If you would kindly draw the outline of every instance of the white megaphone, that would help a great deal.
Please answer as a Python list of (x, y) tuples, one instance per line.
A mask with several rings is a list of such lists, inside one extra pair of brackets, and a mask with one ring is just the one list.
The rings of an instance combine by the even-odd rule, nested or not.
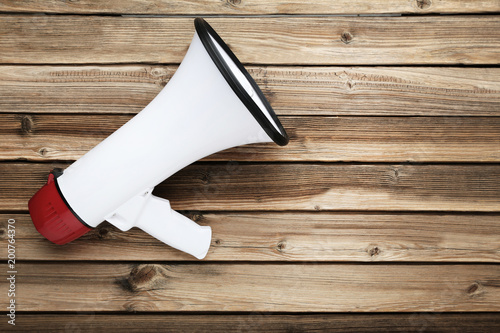
[(169, 201), (152, 195), (153, 188), (174, 173), (195, 161), (218, 151), (244, 144), (273, 141), (280, 145), (288, 144), (288, 136), (268, 102), (255, 82), (228, 47), (204, 19), (196, 18), (195, 23), (196, 32), (185, 58), (170, 81), (152, 102), (133, 118), (64, 171), (52, 171), (47, 182), (29, 201), (29, 211), (35, 226), (42, 235), (56, 244), (65, 244), (81, 236), (105, 220), (124, 231), (136, 226), (168, 245), (201, 259), (206, 256), (211, 242), (211, 227), (201, 226), (170, 208)]

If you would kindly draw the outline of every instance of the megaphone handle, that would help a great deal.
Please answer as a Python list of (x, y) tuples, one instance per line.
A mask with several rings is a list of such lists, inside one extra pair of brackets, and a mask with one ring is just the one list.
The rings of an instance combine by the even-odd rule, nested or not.
[(168, 200), (151, 195), (149, 195), (143, 208), (141, 213), (136, 221), (136, 226), (161, 241), (177, 249), (192, 255), (198, 259), (203, 259), (206, 255), (210, 246), (211, 240), (211, 228), (208, 226), (201, 226), (183, 215), (171, 209), (170, 204)]

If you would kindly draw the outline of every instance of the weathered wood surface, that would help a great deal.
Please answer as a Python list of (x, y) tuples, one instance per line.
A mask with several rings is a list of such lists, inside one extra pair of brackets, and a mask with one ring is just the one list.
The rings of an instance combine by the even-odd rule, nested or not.
[(69, 1), (47, 0), (41, 1), (25, 0), (21, 2), (14, 0), (0, 0), (0, 11), (11, 12), (75, 13), (80, 14), (154, 14), (177, 15), (238, 15), (303, 14), (319, 14), (323, 15), (336, 14), (366, 14), (407, 13), (415, 14), (438, 13), (483, 13), (500, 11), (500, 3), (496, 0), (476, 0), (472, 1), (450, 0), (431, 1), (427, 0), (394, 0), (384, 1), (362, 0), (318, 0), (313, 3), (296, 0), (289, 1), (281, 0), (276, 1), (258, 0), (199, 0), (195, 1), (189, 0), (178, 1), (160, 0), (118, 0), (97, 2), (89, 0)]
[[(36, 263), (18, 264), (18, 274), (22, 283), (16, 292), (17, 311), (265, 311), (308, 312), (348, 312), (483, 311), (500, 311), (500, 265), (409, 265), (295, 264), (153, 264), (66, 263)], [(7, 289), (8, 279), (1, 279), (0, 285), (3, 291)], [(7, 293), (1, 293), (0, 298), (3, 305), (7, 300)]]
[[(205, 158), (206, 161), (321, 161), (402, 162), (406, 161), (421, 162), (500, 162), (500, 117), (316, 117), (295, 117), (289, 116), (280, 118), (291, 139), (287, 148), (279, 148), (274, 143), (242, 146), (227, 150)], [(133, 115), (94, 115), (0, 114), (0, 160), (14, 160), (19, 159), (35, 161), (60, 160), (74, 160), (78, 159), (130, 119)]]
[[(174, 210), (258, 210), (262, 211), (285, 210), (350, 210), (363, 211), (367, 210), (404, 211), (457, 211), (500, 212), (500, 165), (411, 165), (405, 164), (389, 165), (327, 164), (245, 164), (228, 162), (219, 164), (197, 164), (186, 167), (155, 188), (156, 195), (170, 199)], [(67, 167), (68, 164), (54, 163), (35, 164), (29, 163), (1, 163), (0, 168), (0, 210), (26, 210), (28, 200), (46, 181), (49, 171), (55, 167)]]
[[(363, 116), (367, 115), (404, 116), (500, 116), (500, 68), (376, 67), (302, 67), (246, 66), (279, 115), (346, 115)], [(176, 70), (177, 66), (121, 65), (108, 66), (0, 66), (0, 112), (25, 113), (136, 113), (146, 106), (160, 91)]]
[(0, 329), (4, 332), (24, 331), (35, 332), (134, 332), (138, 333), (154, 331), (169, 332), (265, 332), (281, 333), (300, 332), (386, 332), (390, 331), (399, 332), (448, 332), (452, 333), (461, 332), (498, 332), (500, 328), (500, 313), (475, 313), (470, 315), (450, 313), (364, 314), (360, 313), (340, 314), (307, 314), (274, 315), (268, 313), (258, 312), (247, 314), (227, 314), (221, 315), (205, 314), (144, 314), (136, 313), (132, 315), (122, 314), (106, 314), (90, 312), (77, 314), (22, 314), (14, 329), (4, 321), (0, 322)]
[[(458, 1), (454, 0), (325, 1), (199, 0), (66, 1), (0, 0), (0, 100), (0, 240), (6, 240), (6, 219), (16, 218), (17, 291), (17, 329), (28, 331), (150, 331), (154, 330), (265, 331), (500, 331), (500, 68), (500, 21), (496, 15), (456, 15), (500, 12), (499, 0)], [(236, 148), (214, 155), (179, 172), (157, 188), (155, 194), (172, 200), (172, 206), (201, 224), (213, 227), (213, 243), (205, 262), (200, 262), (163, 244), (136, 228), (125, 234), (106, 223), (65, 247), (51, 244), (36, 232), (27, 213), (27, 201), (46, 180), (49, 170), (78, 158), (143, 108), (168, 82), (188, 48), (194, 31), (192, 16), (205, 16), (247, 66), (281, 118), (293, 140), (285, 149), (266, 144)], [(338, 14), (396, 14), (392, 16), (355, 17)], [(7, 279), (0, 279), (0, 290), (7, 290)], [(7, 293), (0, 293), (0, 304), (7, 304)], [(0, 331), (11, 329), (3, 320)], [(5, 248), (0, 258), (6, 260)]]
[[(212, 226), (213, 237), (210, 250), (205, 260), (212, 261), (356, 261), (363, 262), (403, 261), (422, 262), (500, 262), (500, 215), (446, 214), (387, 214), (321, 213), (239, 213), (235, 212), (197, 213), (186, 214), (202, 225)], [(0, 218), (0, 239), (7, 239), (7, 219), (15, 218), (17, 253), (18, 260), (71, 260), (86, 261), (90, 260), (109, 261), (123, 260), (128, 261), (191, 261), (195, 259), (160, 242), (137, 228), (124, 233), (105, 222), (81, 238), (63, 246), (52, 244), (36, 231), (28, 214), (2, 214)], [(7, 260), (5, 251), (0, 256)]]
[[(231, 47), (243, 63), (267, 64), (350, 65), (362, 64), (371, 65), (408, 64), (498, 64), (500, 57), (500, 21), (494, 16), (462, 16), (422, 17), (409, 16), (405, 17), (306, 17), (227, 18), (215, 17), (208, 20)], [(179, 63), (185, 55), (194, 32), (193, 18), (168, 17), (164, 18), (152, 17), (55, 16), (9, 15), (0, 15), (0, 51), (0, 63), (72, 64), (81, 63)]]

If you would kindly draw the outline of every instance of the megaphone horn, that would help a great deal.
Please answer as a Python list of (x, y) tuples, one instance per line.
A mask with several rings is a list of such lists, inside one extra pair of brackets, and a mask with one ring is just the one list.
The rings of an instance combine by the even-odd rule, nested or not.
[(182, 168), (206, 156), (231, 147), (252, 143), (273, 141), (282, 146), (288, 143), (288, 137), (272, 108), (255, 82), (228, 47), (211, 27), (200, 17), (194, 20), (196, 32), (185, 57), (175, 74), (154, 100), (133, 118), (62, 172), (51, 172), (47, 183), (30, 199), (28, 206), (34, 225), (41, 234), (56, 244), (65, 244), (81, 236), (105, 220), (124, 231), (136, 226), (168, 245), (201, 259), (206, 256), (211, 242), (211, 228), (199, 225), (170, 208), (169, 201), (152, 195), (152, 191), (155, 186)]

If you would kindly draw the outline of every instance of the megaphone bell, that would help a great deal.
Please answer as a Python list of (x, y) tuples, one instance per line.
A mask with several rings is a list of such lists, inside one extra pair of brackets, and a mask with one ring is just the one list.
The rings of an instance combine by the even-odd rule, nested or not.
[(274, 141), (279, 145), (287, 145), (288, 137), (272, 108), (255, 82), (228, 47), (211, 27), (200, 17), (195, 22), (196, 33), (185, 57), (175, 74), (154, 100), (133, 118), (62, 172), (52, 171), (47, 182), (30, 200), (28, 206), (34, 225), (41, 234), (56, 244), (65, 244), (81, 236), (105, 220), (124, 231), (136, 226), (168, 245), (201, 259), (206, 256), (211, 242), (211, 229), (207, 226), (201, 226), (170, 208), (169, 201), (152, 195), (152, 191), (155, 186), (184, 167), (206, 156), (231, 147), (253, 143)]

